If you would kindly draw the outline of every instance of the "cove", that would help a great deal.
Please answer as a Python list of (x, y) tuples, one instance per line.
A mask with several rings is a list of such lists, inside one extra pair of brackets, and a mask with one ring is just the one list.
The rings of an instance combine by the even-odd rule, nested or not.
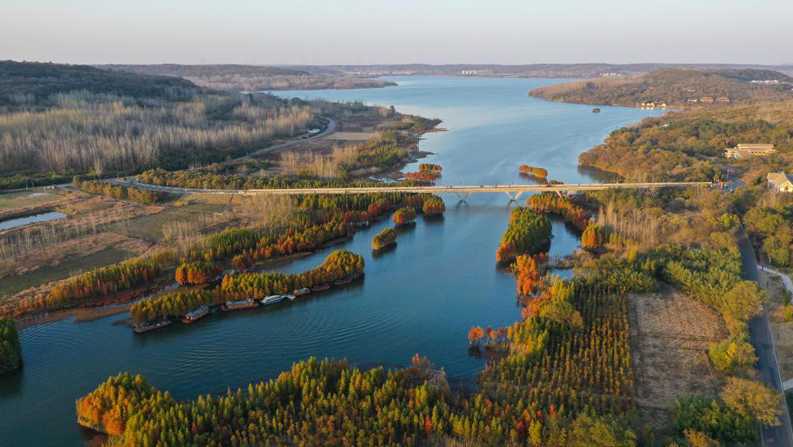
[[(4, 445), (69, 446), (82, 444), (88, 435), (75, 424), (74, 402), (111, 375), (123, 371), (143, 374), (158, 388), (169, 391), (179, 400), (207, 393), (218, 393), (274, 376), (307, 356), (346, 358), (356, 365), (396, 367), (407, 365), (412, 355), (420, 352), (445, 369), (451, 380), (472, 380), (483, 365), (482, 360), (468, 355), (466, 334), (471, 325), (502, 326), (519, 319), (512, 276), (495, 267), (495, 251), (510, 214), (506, 195), (473, 195), (466, 204), (458, 204), (454, 195), (444, 196), (448, 210), (442, 222), (419, 220), (414, 228), (401, 232), (396, 249), (374, 258), (369, 247), (372, 236), (390, 223), (384, 221), (356, 234), (352, 240), (278, 268), (293, 273), (317, 266), (332, 248), (346, 248), (366, 257), (366, 280), (304, 301), (252, 311), (216, 315), (189, 326), (177, 325), (141, 336), (114, 322), (127, 317), (119, 315), (79, 324), (66, 320), (28, 328), (20, 333), (25, 367), (19, 375), (0, 378), (0, 443)], [(600, 143), (610, 131), (658, 112), (606, 107), (594, 115), (590, 107), (544, 102), (527, 96), (528, 89), (559, 81), (549, 80), (424, 77), (393, 78), (399, 87), (342, 91), (278, 92), (283, 96), (311, 97), (394, 106), (402, 112), (440, 118), (448, 131), (425, 134), (420, 149), (436, 154), (422, 160), (444, 165), (442, 184), (484, 184), (525, 182), (517, 173), (519, 163), (547, 167), (551, 178), (568, 182), (594, 181), (576, 168), (578, 153)], [(553, 227), (552, 257), (574, 251), (578, 240), (558, 221)]]

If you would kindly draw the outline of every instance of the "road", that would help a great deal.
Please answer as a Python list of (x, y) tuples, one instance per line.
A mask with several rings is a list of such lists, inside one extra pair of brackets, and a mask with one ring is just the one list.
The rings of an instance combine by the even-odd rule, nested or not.
[(270, 146), (255, 151), (242, 157), (234, 159), (233, 162), (237, 162), (247, 160), (257, 156), (295, 146), (305, 142), (323, 138), (335, 132), (336, 126), (337, 126), (336, 121), (328, 117), (328, 124), (323, 131), (315, 135), (303, 138), (294, 139), (283, 143)]
[[(781, 374), (779, 370), (773, 338), (770, 328), (767, 311), (760, 316), (756, 317), (749, 322), (751, 341), (755, 348), (758, 359), (758, 367), (761, 378), (766, 384), (783, 393)], [(761, 439), (764, 446), (773, 447), (793, 447), (793, 432), (791, 428), (790, 416), (787, 407), (783, 402), (784, 412), (781, 417), (783, 424), (776, 427), (763, 426), (761, 430)], [(739, 241), (744, 278), (757, 282), (759, 277), (756, 259), (752, 245), (746, 236), (742, 235)]]
[(463, 196), (480, 193), (505, 193), (513, 200), (517, 200), (523, 193), (536, 192), (563, 192), (592, 191), (612, 189), (652, 189), (668, 187), (678, 187), (711, 186), (711, 182), (671, 182), (649, 183), (618, 183), (572, 184), (532, 185), (521, 184), (515, 185), (489, 185), (467, 186), (448, 185), (440, 186), (402, 186), (303, 188), (275, 189), (243, 189), (245, 190), (187, 188), (163, 186), (141, 183), (134, 179), (116, 179), (112, 182), (177, 194), (203, 193), (207, 194), (244, 195), (269, 194), (274, 195), (329, 194), (366, 194), (390, 192), (425, 193), (453, 193)]

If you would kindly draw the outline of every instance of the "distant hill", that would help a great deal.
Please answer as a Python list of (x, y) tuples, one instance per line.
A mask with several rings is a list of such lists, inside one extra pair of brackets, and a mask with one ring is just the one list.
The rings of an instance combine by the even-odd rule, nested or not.
[(441, 65), (419, 64), (371, 65), (339, 65), (290, 67), (308, 71), (319, 70), (334, 70), (338, 72), (360, 76), (403, 75), (436, 75), (459, 76), (503, 77), (540, 78), (570, 78), (585, 79), (602, 77), (638, 75), (664, 69), (681, 69), (705, 71), (739, 70), (771, 70), (793, 75), (793, 65), (777, 65), (771, 66), (736, 64), (670, 64), (650, 63), (628, 64), (588, 63), (571, 64), (534, 64), (512, 65), (488, 64), (449, 64)]
[(47, 101), (53, 94), (77, 91), (86, 91), (97, 94), (110, 94), (138, 98), (177, 97), (192, 94), (198, 91), (198, 86), (186, 80), (170, 77), (157, 76), (102, 70), (91, 66), (28, 62), (0, 61), (0, 105), (39, 104)]
[(781, 100), (793, 97), (793, 79), (782, 73), (769, 70), (742, 69), (736, 70), (704, 71), (684, 69), (662, 69), (644, 75), (623, 77), (603, 78), (559, 84), (540, 88), (530, 91), (529, 95), (554, 101), (598, 105), (611, 105), (634, 106), (644, 102), (665, 103), (669, 105), (706, 105), (736, 103), (755, 101)]
[(335, 69), (323, 67), (292, 67), (237, 65), (185, 65), (163, 64), (161, 65), (108, 65), (99, 67), (114, 71), (153, 75), (180, 77), (188, 80), (202, 87), (220, 90), (253, 91), (303, 89), (341, 89), (383, 87), (396, 84), (392, 82), (347, 74)]

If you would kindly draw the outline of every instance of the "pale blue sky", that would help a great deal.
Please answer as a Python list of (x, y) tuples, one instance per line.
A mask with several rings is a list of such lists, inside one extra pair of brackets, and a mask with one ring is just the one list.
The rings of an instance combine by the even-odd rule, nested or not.
[(308, 0), (0, 0), (0, 59), (33, 60), (78, 63), (164, 63), (325, 64), (430, 63), (473, 63), (674, 62), (793, 63), (793, 0), (548, 0), (540, 2), (528, 0), (340, 0), (330, 1)]

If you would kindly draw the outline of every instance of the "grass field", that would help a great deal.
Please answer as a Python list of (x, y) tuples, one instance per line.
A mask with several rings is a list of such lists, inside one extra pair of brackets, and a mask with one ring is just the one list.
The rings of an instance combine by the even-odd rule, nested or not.
[(56, 266), (45, 266), (27, 274), (6, 277), (0, 280), (0, 297), (7, 297), (25, 289), (51, 281), (63, 279), (75, 273), (124, 260), (136, 254), (126, 250), (115, 248), (108, 248), (83, 257), (69, 257), (62, 263)]
[(185, 222), (194, 222), (203, 220), (208, 216), (217, 216), (217, 213), (223, 213), (226, 208), (223, 204), (215, 203), (192, 202), (184, 204), (180, 203), (175, 206), (169, 206), (158, 214), (146, 215), (110, 225), (109, 230), (123, 234), (129, 237), (143, 240), (154, 243), (162, 241), (164, 237), (163, 229), (168, 223)]
[(691, 394), (718, 395), (720, 380), (710, 364), (707, 354), (707, 348), (711, 342), (721, 340), (727, 333), (720, 316), (710, 309), (677, 291), (668, 288), (662, 292), (632, 296), (630, 300), (630, 314), (633, 360), (637, 381), (637, 402), (643, 422), (659, 429), (666, 426), (676, 399)]
[(0, 194), (0, 210), (7, 210), (17, 208), (24, 208), (37, 206), (54, 200), (58, 198), (57, 194), (50, 192), (20, 192), (16, 193)]

